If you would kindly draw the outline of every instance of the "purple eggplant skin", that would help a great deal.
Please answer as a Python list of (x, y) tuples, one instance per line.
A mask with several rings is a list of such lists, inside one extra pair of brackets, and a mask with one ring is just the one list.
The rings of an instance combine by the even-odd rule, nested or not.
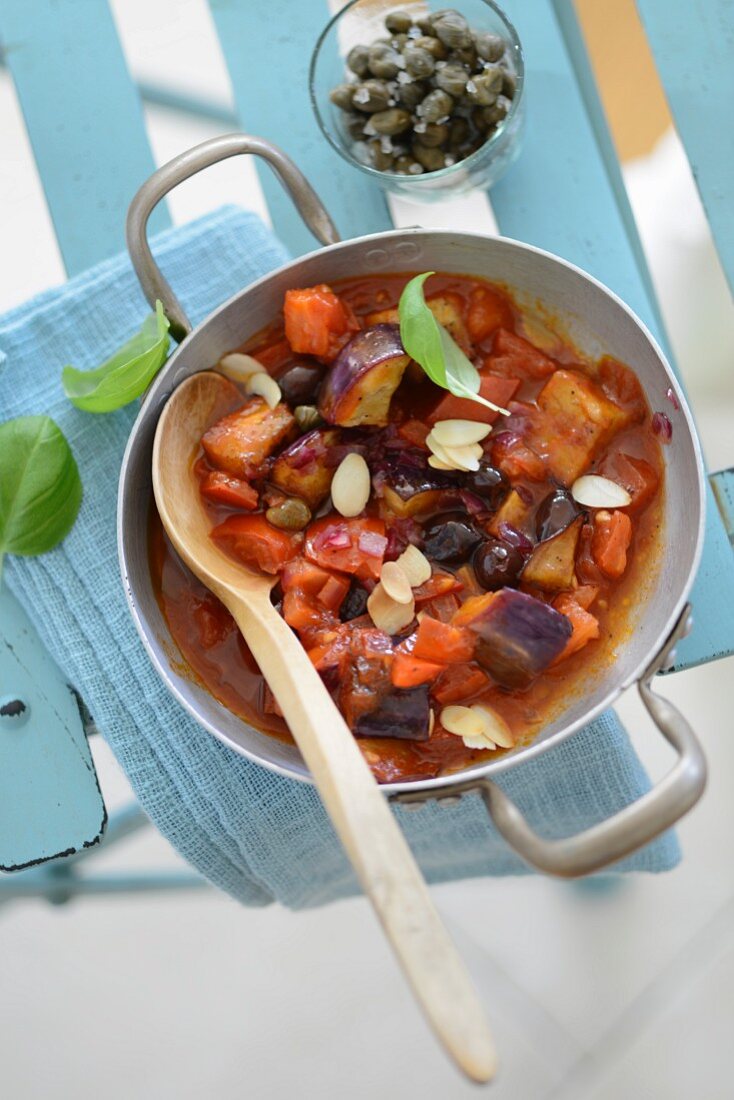
[(353, 732), (357, 737), (387, 737), (405, 740), (424, 741), (429, 739), (430, 708), (429, 703), (429, 685), (406, 689), (393, 689), (384, 695), (375, 709), (359, 716)]
[(321, 415), (328, 423), (349, 427), (361, 425), (384, 426), (388, 423), (390, 401), (401, 380), (409, 360), (401, 343), (399, 325), (386, 323), (372, 326), (356, 334), (341, 350), (321, 386), (318, 408)]
[(469, 625), (479, 636), (475, 657), (499, 686), (512, 690), (522, 690), (547, 668), (562, 651), (571, 635), (572, 627), (568, 619), (550, 606), (525, 593), (509, 588), (504, 588), (498, 592), (483, 615)]

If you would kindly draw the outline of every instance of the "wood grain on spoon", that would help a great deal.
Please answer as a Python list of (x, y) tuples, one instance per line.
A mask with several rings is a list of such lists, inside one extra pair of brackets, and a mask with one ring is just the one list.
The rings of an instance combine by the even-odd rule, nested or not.
[(210, 526), (191, 467), (204, 429), (231, 408), (232, 385), (213, 371), (196, 373), (180, 385), (169, 400), (158, 423), (153, 452), (153, 486), (159, 514), (172, 544), (193, 573), (220, 599), (233, 616), (283, 712), (336, 831), (345, 848), (363, 888), (372, 903), (409, 982), (434, 1032), (463, 1071), (473, 1080), (484, 1083), (493, 1077), (497, 1066), (494, 1046), (482, 1007), (463, 964), (436, 911), (413, 855), (353, 736), (299, 641), (272, 605), (269, 595), (275, 578), (258, 575), (227, 557), (209, 537)]

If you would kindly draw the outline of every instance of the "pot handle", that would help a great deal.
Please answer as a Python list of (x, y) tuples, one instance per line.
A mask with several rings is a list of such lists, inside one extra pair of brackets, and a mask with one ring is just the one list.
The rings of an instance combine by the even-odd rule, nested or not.
[(308, 228), (321, 243), (326, 245), (339, 242), (340, 237), (324, 206), (302, 173), (280, 148), (258, 137), (235, 133), (212, 138), (179, 155), (155, 171), (137, 191), (129, 207), (126, 224), (127, 247), (134, 267), (147, 301), (154, 308), (156, 299), (161, 301), (170, 324), (171, 335), (179, 342), (192, 331), (192, 326), (179, 301), (153, 258), (147, 238), (147, 222), (152, 211), (159, 201), (176, 186), (205, 168), (230, 157), (241, 154), (251, 154), (262, 157), (271, 167), (290, 196)]
[(670, 772), (644, 796), (612, 817), (575, 836), (556, 840), (544, 839), (532, 830), (518, 808), (497, 784), (488, 779), (470, 780), (452, 787), (450, 793), (412, 792), (396, 795), (394, 801), (406, 804), (421, 802), (428, 798), (452, 800), (466, 793), (479, 791), (494, 824), (511, 848), (533, 867), (546, 873), (565, 878), (577, 877), (597, 871), (643, 847), (679, 820), (698, 801), (705, 787), (707, 771), (705, 758), (691, 727), (674, 705), (651, 692), (652, 677), (671, 663), (674, 646), (690, 629), (690, 605), (686, 605), (668, 640), (637, 683), (641, 697), (654, 722), (678, 754), (678, 760)]

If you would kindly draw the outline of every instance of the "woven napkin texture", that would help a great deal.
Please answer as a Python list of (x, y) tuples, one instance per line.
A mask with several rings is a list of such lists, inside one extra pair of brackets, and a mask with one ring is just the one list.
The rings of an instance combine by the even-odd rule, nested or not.
[[(117, 484), (122, 455), (138, 406), (99, 416), (77, 411), (64, 397), (59, 379), (64, 363), (90, 370), (132, 335), (148, 310), (127, 257), (119, 255), (0, 318), (0, 418), (49, 413), (66, 434), (77, 460), (84, 485), (84, 499), (76, 525), (59, 549), (35, 559), (11, 558), (6, 563), (6, 581), (24, 605), (52, 655), (87, 704), (153, 823), (184, 857), (215, 884), (247, 905), (263, 905), (275, 900), (294, 908), (320, 905), (355, 892), (358, 886), (313, 788), (276, 775), (236, 755), (199, 727), (164, 689), (139, 640), (127, 608), (118, 569), (115, 522)], [(609, 712), (553, 750), (504, 774), (499, 782), (522, 809), (532, 826), (547, 836), (571, 835), (618, 811), (649, 789), (649, 780), (614, 713)], [(164, 232), (154, 241), (154, 252), (190, 316), (198, 323), (225, 299), (289, 258), (281, 245), (256, 217), (231, 206), (185, 226)], [(528, 870), (497, 835), (477, 795), (451, 805), (426, 804), (416, 811), (395, 810), (424, 871), (432, 883), (472, 876), (519, 874)], [(680, 859), (676, 839), (671, 832), (617, 866), (617, 870), (665, 871)]]

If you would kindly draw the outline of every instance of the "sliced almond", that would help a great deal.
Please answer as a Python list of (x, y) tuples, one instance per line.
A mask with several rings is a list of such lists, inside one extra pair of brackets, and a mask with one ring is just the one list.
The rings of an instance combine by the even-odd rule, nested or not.
[(397, 559), (397, 564), (406, 576), (411, 587), (415, 588), (429, 580), (432, 574), (432, 568), (429, 561), (419, 548), (411, 544), (406, 549)]
[(448, 419), (441, 421), (437, 421), (433, 426), (431, 433), (439, 444), (445, 447), (451, 447), (464, 446), (482, 441), (491, 431), (491, 426), (485, 423), (463, 419)]
[(445, 463), (450, 463), (450, 457), (448, 453), (438, 441), (431, 430), (426, 437), (426, 444), (435, 456)]
[(276, 407), (281, 399), (281, 391), (277, 382), (268, 374), (261, 369), (258, 373), (254, 373), (249, 376), (245, 383), (245, 389), (248, 394), (258, 395), (262, 397), (271, 409)]
[(222, 357), (218, 365), (219, 371), (231, 380), (237, 383), (245, 383), (251, 375), (263, 372), (262, 364), (251, 356), (243, 353), (232, 353)]
[(371, 482), (369, 468), (364, 458), (356, 453), (350, 453), (342, 460), (335, 473), (331, 485), (332, 502), (336, 510), (345, 517), (353, 517), (359, 515), (364, 509), (369, 499), (371, 488)]
[(412, 589), (407, 577), (397, 562), (384, 562), (381, 569), (380, 580), (383, 588), (390, 598), (401, 604), (409, 604), (413, 599)]
[(471, 709), (480, 716), (484, 724), (484, 735), (493, 742), (493, 746), (498, 746), (504, 748), (513, 748), (515, 741), (511, 730), (505, 719), (497, 712), (485, 704), (474, 704)]
[(482, 737), (484, 730), (484, 723), (483, 718), (468, 707), (457, 705), (450, 705), (442, 710), (440, 717), (441, 724), (448, 732), (464, 738), (468, 737)]
[(303, 405), (299, 405), (294, 408), (294, 416), (299, 426), (304, 432), (316, 427), (323, 422), (320, 414), (315, 406)]
[(434, 711), (431, 707), (429, 710), (429, 720), (428, 729), (429, 737), (433, 732), (435, 724), (435, 715)]
[(463, 446), (444, 447), (443, 450), (449, 456), (449, 460), (461, 469), (475, 471), (479, 469), (479, 462), (483, 454), (483, 450), (480, 444), (476, 443)]
[(391, 598), (387, 593), (381, 583), (379, 582), (367, 600), (367, 610), (375, 626), (389, 635), (397, 634), (412, 622), (415, 612), (415, 605), (411, 595), (410, 604), (399, 603)]
[(432, 468), (444, 471), (450, 471), (456, 469), (453, 465), (438, 458), (434, 455), (429, 455), (428, 459), (428, 463)]
[(598, 508), (622, 508), (628, 506), (632, 501), (630, 494), (621, 486), (607, 478), (599, 475), (590, 474), (579, 477), (573, 484), (571, 490), (573, 496), (576, 501), (584, 506)]

